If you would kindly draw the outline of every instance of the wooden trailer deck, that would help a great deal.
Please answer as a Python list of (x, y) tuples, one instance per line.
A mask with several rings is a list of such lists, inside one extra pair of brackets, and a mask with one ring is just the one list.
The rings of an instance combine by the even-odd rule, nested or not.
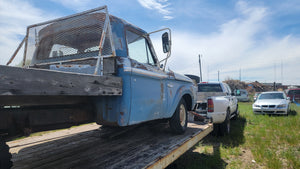
[(93, 123), (73, 128), (53, 132), (39, 136), (34, 136), (19, 140), (7, 142), (13, 156), (12, 160), (14, 164), (13, 168), (70, 168), (126, 168), (130, 169), (137, 168), (163, 168), (167, 166), (175, 160), (204, 137), (212, 131), (212, 124), (200, 122), (190, 122), (187, 130), (184, 135), (177, 135), (173, 134), (166, 123), (149, 123), (123, 128), (104, 128)]

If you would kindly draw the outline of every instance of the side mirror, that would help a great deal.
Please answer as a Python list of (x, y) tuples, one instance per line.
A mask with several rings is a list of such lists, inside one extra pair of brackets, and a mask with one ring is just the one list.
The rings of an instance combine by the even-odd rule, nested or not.
[(169, 36), (167, 32), (165, 32), (164, 34), (163, 32), (162, 38), (163, 52), (166, 53), (170, 51), (170, 45)]

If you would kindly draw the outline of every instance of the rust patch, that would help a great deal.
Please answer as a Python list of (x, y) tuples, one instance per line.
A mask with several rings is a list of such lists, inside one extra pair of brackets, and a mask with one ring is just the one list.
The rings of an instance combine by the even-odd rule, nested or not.
[(168, 76), (175, 77), (174, 72), (170, 71), (167, 73)]
[(119, 37), (119, 42), (121, 46), (121, 50), (122, 48), (123, 50), (122, 41)]
[(182, 95), (182, 89), (181, 87), (179, 91), (180, 95)]
[(122, 125), (125, 124), (124, 116), (121, 116), (120, 121), (120, 122)]
[(162, 82), (160, 86), (161, 88), (161, 92), (160, 90), (161, 94), (160, 92), (161, 100), (162, 101), (163, 100), (164, 92), (164, 86)]
[(61, 65), (61, 67), (73, 67), (73, 65)]
[(124, 68), (124, 58), (120, 57), (116, 57), (117, 61), (117, 65), (118, 63), (117, 67), (120, 68)]
[(145, 70), (148, 70), (147, 67), (142, 64), (141, 64), (136, 61), (132, 59), (130, 59), (131, 65), (131, 67), (137, 68)]
[(120, 19), (114, 16), (110, 15), (109, 16), (110, 22), (121, 23), (123, 23)]
[(116, 67), (120, 68), (124, 68), (124, 65), (122, 64), (120, 64)]
[(121, 63), (124, 63), (124, 58), (122, 57), (116, 57), (117, 61)]
[(135, 68), (145, 69), (143, 70), (149, 70), (143, 65), (139, 65)]
[(194, 91), (192, 85), (190, 88), (190, 91)]

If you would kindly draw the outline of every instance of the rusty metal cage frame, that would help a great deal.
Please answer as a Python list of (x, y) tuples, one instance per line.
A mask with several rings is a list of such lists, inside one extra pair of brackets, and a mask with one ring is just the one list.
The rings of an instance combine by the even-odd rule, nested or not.
[[(103, 62), (104, 58), (108, 57), (112, 57), (116, 56), (115, 47), (113, 42), (111, 26), (107, 6), (103, 6), (96, 8), (79, 13), (64, 17), (44, 22), (37, 24), (31, 25), (27, 27), (26, 35), (6, 65), (8, 65), (12, 62), (22, 46), (25, 44), (24, 49), (23, 59), (22, 63), (22, 67), (25, 67), (27, 48), (28, 44), (29, 30), (31, 28), (60, 21), (80, 16), (98, 11), (103, 10), (104, 10), (105, 16), (104, 26), (103, 27), (101, 37), (99, 44), (99, 51), (98, 56), (93, 57), (89, 57), (77, 59), (75, 60), (79, 61), (91, 59), (97, 59), (94, 75), (96, 75), (100, 68), (100, 76), (103, 76), (104, 72), (104, 67)], [(107, 33), (110, 42), (110, 46), (112, 51), (112, 55), (102, 55), (102, 51), (104, 46), (105, 39), (107, 38)], [(60, 64), (64, 62), (70, 62), (70, 60), (65, 60), (63, 61), (58, 61), (36, 64), (39, 65), (56, 64)]]

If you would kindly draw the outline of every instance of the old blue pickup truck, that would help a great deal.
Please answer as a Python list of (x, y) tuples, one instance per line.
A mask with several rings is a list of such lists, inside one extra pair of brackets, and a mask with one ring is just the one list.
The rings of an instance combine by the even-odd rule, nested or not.
[[(164, 69), (171, 52), (171, 37), (169, 28), (149, 33), (117, 17), (108, 14), (107, 7), (102, 7), (69, 16), (33, 25), (27, 27), (27, 33), (24, 39), (7, 64), (0, 66), (0, 131), (8, 133), (11, 129), (22, 128), (33, 130), (40, 128), (68, 124), (77, 124), (95, 121), (99, 124), (111, 126), (127, 126), (153, 120), (162, 119), (168, 120), (172, 130), (177, 133), (183, 133), (187, 126), (187, 112), (194, 108), (197, 88), (190, 78)], [(156, 54), (149, 35), (158, 32), (162, 34), (163, 51), (166, 55), (164, 59), (159, 60)], [(24, 46), (24, 53), (21, 67), (8, 66), (18, 53), (21, 46)]]

